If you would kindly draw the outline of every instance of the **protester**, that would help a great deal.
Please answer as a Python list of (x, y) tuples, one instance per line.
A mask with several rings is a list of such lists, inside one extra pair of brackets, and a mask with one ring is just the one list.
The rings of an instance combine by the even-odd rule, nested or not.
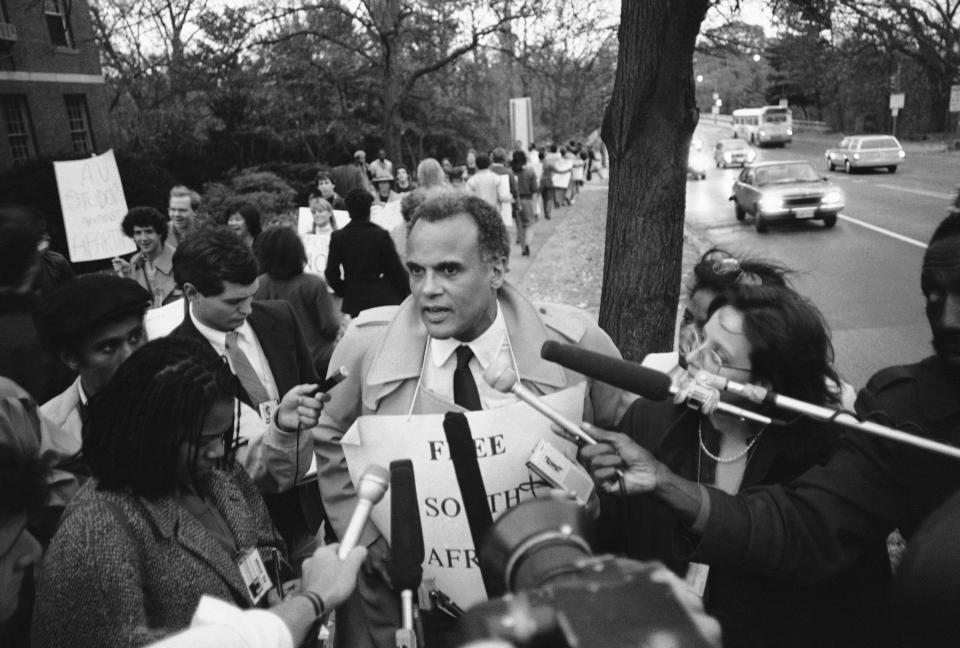
[(94, 274), (79, 277), (51, 292), (38, 309), (35, 317), (37, 329), (45, 348), (78, 375), (73, 384), (60, 394), (43, 404), (40, 411), (57, 426), (58, 446), (70, 449), (70, 458), (60, 464), (61, 468), (74, 474), (82, 482), (90, 472), (81, 456), (82, 426), (89, 400), (106, 385), (123, 362), (146, 342), (144, 315), (150, 303), (150, 294), (133, 280), (104, 274)]
[(509, 203), (512, 199), (508, 181), (501, 181), (501, 175), (491, 170), (491, 157), (484, 153), (476, 155), (476, 172), (467, 179), (466, 184), (467, 189), (493, 207), (499, 214), (503, 203)]
[[(420, 162), (417, 168), (416, 177), (417, 183), (419, 188), (428, 188), (435, 187), (450, 186), (448, 175), (443, 166), (433, 158), (426, 158)], [(445, 158), (445, 162), (449, 165), (449, 160)]]
[(330, 173), (322, 171), (317, 174), (316, 183), (317, 183), (316, 190), (310, 194), (311, 201), (315, 196), (323, 199), (329, 203), (332, 209), (341, 210), (345, 210), (346, 208), (341, 195), (335, 191), (335, 186), (333, 178)]
[(198, 229), (197, 214), (201, 204), (201, 197), (197, 192), (183, 185), (176, 185), (171, 189), (169, 198), (168, 211), (171, 227), (168, 233), (167, 243), (175, 249), (182, 242)]
[(61, 254), (50, 248), (50, 236), (47, 230), (45, 221), (41, 218), (39, 222), (41, 237), (38, 246), (39, 253), (37, 270), (33, 280), (33, 290), (35, 294), (41, 297), (54, 288), (73, 278), (75, 274), (68, 260)]
[(367, 192), (354, 190), (346, 198), (350, 221), (346, 226), (332, 234), (325, 276), (328, 283), (337, 295), (343, 299), (341, 307), (342, 312), (354, 318), (362, 310), (375, 307), (400, 303), (409, 292), (407, 276), (388, 232), (370, 221), (370, 209), (374, 199)]
[(390, 202), (400, 200), (401, 196), (392, 189), (394, 181), (393, 175), (380, 174), (373, 178), (373, 183), (375, 190), (375, 204), (382, 206)]
[(38, 267), (38, 245), (41, 236), (39, 220), (32, 211), (23, 207), (0, 207), (0, 375), (9, 378), (24, 388), (40, 403), (48, 400), (65, 389), (76, 377), (46, 352), (40, 344), (33, 319), (36, 301), (33, 292), (33, 280)]
[[(731, 495), (683, 479), (625, 435), (601, 433), (600, 450), (610, 459), (593, 473), (598, 479), (609, 480), (615, 467), (621, 467), (624, 488), (631, 494), (648, 494), (676, 511), (682, 524), (677, 526), (676, 547), (682, 559), (710, 564), (713, 568), (731, 565), (807, 586), (820, 585), (847, 572), (896, 527), (908, 541), (924, 519), (960, 488), (960, 478), (954, 458), (864, 433), (845, 434), (838, 450), (825, 465), (813, 468), (788, 484), (751, 489), (747, 494)], [(925, 253), (921, 281), (936, 354), (916, 364), (887, 368), (874, 375), (857, 399), (857, 412), (883, 425), (901, 426), (908, 433), (959, 445), (960, 436), (960, 330), (960, 215), (949, 216), (938, 226)], [(605, 481), (607, 491), (619, 488)]]
[(477, 162), (478, 152), (471, 148), (466, 152), (465, 163), (462, 173), (463, 182), (467, 180), (475, 174), (479, 169)]
[(15, 616), (21, 604), (22, 586), (42, 552), (41, 546), (28, 527), (29, 519), (43, 510), (47, 496), (47, 467), (39, 457), (35, 448), (17, 442), (23, 431), (15, 428), (28, 425), (29, 414), (18, 400), (5, 399), (0, 414), (0, 646), (27, 646), (29, 624), (22, 614)]
[(517, 214), (517, 234), (518, 242), (521, 247), (521, 253), (524, 257), (530, 255), (529, 245), (533, 235), (532, 229), (536, 221), (536, 212), (535, 201), (540, 192), (535, 172), (527, 163), (526, 155), (521, 151), (514, 151), (511, 168), (517, 179), (518, 204), (519, 208)]
[[(885, 636), (882, 623), (883, 584), (890, 574), (885, 539), (875, 541), (850, 571), (817, 587), (803, 587), (728, 565), (707, 567), (676, 558), (672, 538), (679, 519), (673, 510), (653, 498), (632, 497), (622, 506), (611, 506), (603, 516), (608, 526), (602, 538), (602, 548), (643, 560), (662, 560), (704, 597), (706, 610), (720, 621), (727, 648), (775, 645), (781, 646), (882, 645)], [(835, 450), (840, 437), (829, 427), (802, 417), (783, 424), (762, 425), (717, 411), (707, 416), (685, 405), (640, 399), (630, 408), (619, 428), (670, 470), (688, 480), (732, 494), (760, 485), (789, 482), (814, 465), (823, 464)], [(834, 386), (839, 381), (832, 367), (833, 352), (824, 318), (812, 304), (787, 287), (733, 285), (712, 301), (701, 344), (686, 354), (691, 379), (700, 370), (745, 383), (765, 385), (781, 394), (821, 406), (836, 407), (839, 403)], [(583, 447), (581, 456), (591, 467), (611, 460), (608, 448)], [(742, 405), (736, 396), (723, 395), (723, 400)]]
[[(360, 169), (354, 162), (350, 154), (344, 150), (339, 159), (339, 163), (330, 170), (329, 174), (321, 171), (317, 177), (317, 188), (330, 203), (337, 209), (345, 208), (338, 205), (336, 199), (332, 199), (334, 190), (337, 196), (344, 196), (355, 188), (366, 188), (368, 180), (365, 180), (365, 171)], [(326, 188), (324, 178), (326, 174), (333, 183), (333, 187)]]
[(506, 194), (501, 191), (499, 206), (499, 210), (505, 223), (514, 223), (517, 229), (516, 244), (521, 245), (518, 221), (519, 203), (519, 198), (516, 175), (507, 165), (508, 160), (507, 153), (502, 147), (497, 147), (491, 154), (491, 161), (490, 170), (501, 178), (502, 183), (506, 177), (509, 200), (505, 200)]
[(289, 303), (252, 301), (258, 289), (258, 265), (252, 251), (231, 232), (222, 228), (213, 228), (200, 231), (180, 247), (174, 255), (174, 274), (188, 302), (187, 317), (170, 335), (209, 345), (227, 361), (236, 378), (235, 388), (241, 428), (248, 433), (249, 449), (240, 459), (264, 495), (270, 512), (293, 557), (300, 559), (313, 553), (322, 518), (322, 506), (314, 484), (305, 480), (311, 461), (312, 446), (309, 435), (298, 429), (286, 430), (271, 425), (272, 415), (280, 401), (305, 392), (304, 385), (318, 382), (314, 364), (295, 314)]
[(560, 207), (555, 198), (555, 191), (554, 177), (556, 173), (556, 166), (560, 158), (556, 144), (551, 144), (548, 153), (542, 155), (541, 159), (542, 164), (541, 193), (545, 219), (549, 220), (554, 207)]
[(326, 283), (320, 276), (303, 272), (307, 262), (306, 253), (302, 242), (296, 232), (288, 228), (270, 226), (261, 236), (258, 247), (258, 254), (261, 274), (258, 278), (259, 285), (254, 297), (256, 301), (271, 300), (285, 300), (292, 306), (304, 335), (305, 342), (312, 358), (316, 375), (325, 377), (330, 357), (340, 329), (340, 318), (336, 311)]
[(378, 150), (378, 156), (369, 166), (369, 174), (374, 178), (381, 176), (394, 176), (394, 166), (392, 162), (386, 158), (386, 150), (382, 148)]
[(134, 207), (124, 217), (120, 227), (125, 235), (133, 240), (139, 251), (128, 261), (116, 256), (112, 261), (114, 270), (118, 275), (133, 279), (151, 294), (151, 307), (158, 307), (182, 297), (176, 285), (173, 275), (172, 261), (174, 248), (166, 243), (169, 233), (167, 219), (158, 211), (150, 207)]
[(398, 166), (396, 170), (396, 192), (400, 194), (409, 192), (415, 189), (416, 185), (414, 184), (406, 167)]
[[(69, 644), (78, 648), (140, 644), (188, 626), (202, 595), (212, 595), (247, 609), (259, 602), (271, 585), (248, 576), (258, 561), (273, 564), (287, 556), (284, 544), (271, 523), (262, 497), (223, 441), (235, 439), (234, 378), (228, 365), (206, 344), (175, 338), (162, 338), (146, 344), (121, 365), (113, 379), (90, 404), (84, 428), (84, 453), (93, 475), (70, 504), (42, 564), (33, 625), (33, 645), (39, 648)], [(277, 408), (273, 424), (288, 429), (313, 426), (322, 403), (305, 392), (290, 391)]]
[(311, 192), (308, 202), (313, 222), (310, 233), (315, 234), (325, 234), (329, 237), (333, 230), (337, 229), (337, 225), (332, 204), (323, 197), (320, 192)]
[(372, 178), (369, 166), (366, 161), (366, 153), (361, 149), (357, 149), (354, 154), (354, 165), (359, 170), (362, 180), (362, 187), (371, 194), (374, 193), (374, 188), (371, 182), (371, 178)]
[(229, 205), (226, 211), (227, 218), (225, 225), (230, 229), (249, 247), (253, 249), (258, 238), (262, 231), (261, 217), (258, 209), (253, 205), (247, 202), (240, 202)]
[[(357, 500), (350, 482), (340, 440), (359, 415), (424, 414), (465, 409), (456, 403), (452, 382), (462, 344), (474, 355), (466, 363), (477, 387), (482, 408), (517, 402), (513, 396), (495, 391), (480, 375), (493, 361), (516, 363), (523, 384), (538, 393), (551, 393), (586, 381), (582, 375), (563, 370), (542, 360), (538, 355), (544, 340), (555, 339), (614, 356), (620, 356), (612, 341), (585, 312), (558, 305), (534, 305), (506, 280), (509, 246), (506, 229), (497, 212), (479, 197), (449, 190), (430, 197), (414, 211), (407, 241), (407, 259), (412, 295), (397, 308), (370, 310), (356, 318), (335, 350), (330, 365), (348, 367), (349, 375), (337, 388), (337, 395), (325, 408), (315, 434), (320, 487), (333, 529), (342, 535)], [(337, 628), (348, 646), (394, 646), (395, 600), (387, 595), (383, 578), (388, 560), (387, 544), (373, 525), (368, 525), (360, 539), (370, 550), (369, 563), (373, 571), (364, 572), (357, 587), (364, 603), (352, 599), (341, 612)], [(587, 416), (603, 425), (615, 425), (633, 398), (600, 382), (587, 381), (583, 407)]]

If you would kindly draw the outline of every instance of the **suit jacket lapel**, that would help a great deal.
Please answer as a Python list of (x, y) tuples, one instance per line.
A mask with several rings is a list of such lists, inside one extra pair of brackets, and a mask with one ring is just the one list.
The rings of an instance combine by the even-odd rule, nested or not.
[[(191, 339), (206, 345), (210, 345), (210, 343), (196, 327), (189, 312), (185, 316), (183, 321), (174, 331), (172, 335), (186, 339)], [(253, 404), (251, 399), (241, 384), (239, 378), (234, 380), (237, 398), (255, 410), (257, 410), (257, 406)]]
[(299, 383), (298, 362), (294, 352), (290, 352), (295, 348), (293, 339), (284, 339), (280, 333), (277, 319), (273, 313), (259, 304), (254, 303), (252, 311), (247, 319), (256, 336), (268, 363), (281, 398), (286, 392)]

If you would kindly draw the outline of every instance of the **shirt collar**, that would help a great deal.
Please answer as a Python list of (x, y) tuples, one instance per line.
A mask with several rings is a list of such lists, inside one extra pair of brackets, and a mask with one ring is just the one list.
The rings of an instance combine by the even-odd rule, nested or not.
[(464, 343), (454, 338), (448, 338), (443, 340), (431, 338), (430, 343), (431, 358), (435, 367), (442, 367), (455, 352), (458, 347), (465, 344), (472, 350), (480, 365), (481, 369), (485, 370), (498, 356), (503, 345), (507, 332), (504, 318), (498, 301), (495, 320), (486, 331), (469, 343)]
[[(195, 315), (191, 303), (189, 313), (195, 327), (201, 335), (214, 345), (217, 350), (222, 353), (225, 348), (225, 340), (227, 332), (220, 331), (212, 328), (200, 321)], [(245, 319), (243, 324), (235, 330), (239, 333), (240, 338), (247, 341), (251, 341), (254, 339), (252, 329), (248, 321)]]
[(77, 381), (78, 395), (80, 404), (84, 407), (86, 407), (88, 403), (89, 399), (83, 387), (82, 383), (82, 379), (78, 378)]

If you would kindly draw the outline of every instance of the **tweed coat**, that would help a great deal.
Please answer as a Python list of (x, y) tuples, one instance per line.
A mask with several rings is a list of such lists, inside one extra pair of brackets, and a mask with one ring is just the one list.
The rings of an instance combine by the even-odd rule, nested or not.
[(272, 525), (263, 500), (249, 477), (239, 465), (228, 471), (215, 470), (201, 480), (202, 488), (228, 524), (238, 548), (232, 555), (171, 495), (152, 501), (129, 493), (98, 490), (96, 478), (89, 479), (70, 503), (40, 569), (31, 643), (37, 648), (66, 646), (92, 648), (142, 645), (188, 626), (202, 594), (208, 594), (246, 608), (253, 607), (236, 562), (240, 553), (256, 547), (265, 559), (273, 546), (285, 554), (285, 546)]

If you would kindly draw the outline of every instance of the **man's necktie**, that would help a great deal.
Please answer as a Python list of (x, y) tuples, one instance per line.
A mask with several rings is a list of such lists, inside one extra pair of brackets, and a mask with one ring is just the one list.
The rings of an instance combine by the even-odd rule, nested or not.
[(453, 377), (453, 384), (454, 402), (465, 409), (474, 411), (482, 409), (481, 401), (476, 383), (469, 366), (469, 361), (473, 357), (473, 353), (469, 346), (461, 345), (456, 349), (457, 364)]
[(255, 409), (259, 404), (270, 400), (268, 393), (246, 355), (238, 346), (238, 331), (231, 331), (226, 334), (225, 349), (231, 365), (242, 386), (252, 402)]

